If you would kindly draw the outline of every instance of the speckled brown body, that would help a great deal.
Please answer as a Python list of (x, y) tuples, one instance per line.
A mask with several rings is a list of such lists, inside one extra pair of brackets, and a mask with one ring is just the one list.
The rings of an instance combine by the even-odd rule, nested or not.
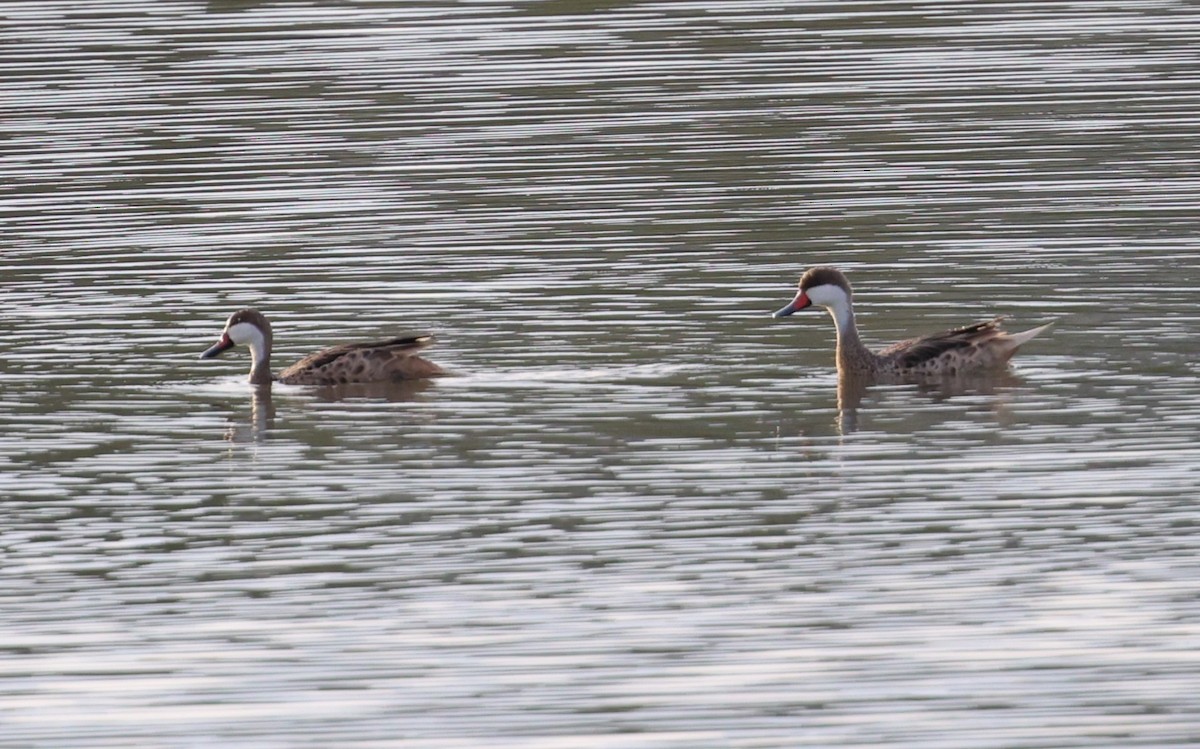
[(311, 354), (283, 370), (276, 379), (281, 383), (303, 385), (333, 385), (428, 378), (445, 374), (444, 370), (436, 364), (419, 356), (419, 352), (434, 341), (433, 336), (415, 335), (381, 342), (342, 345)]
[(1012, 336), (1000, 329), (1001, 317), (921, 338), (911, 339), (894, 344), (876, 353), (866, 352), (870, 363), (865, 365), (854, 362), (851, 371), (893, 375), (957, 374), (971, 370), (1003, 367), (1017, 350), (1018, 343), (1014, 343)]

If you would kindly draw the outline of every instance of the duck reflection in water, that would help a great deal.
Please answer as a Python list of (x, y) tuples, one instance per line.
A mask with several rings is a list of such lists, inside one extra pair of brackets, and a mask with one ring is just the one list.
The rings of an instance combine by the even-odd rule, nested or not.
[(1007, 411), (1005, 394), (1022, 385), (1023, 380), (1009, 369), (973, 371), (952, 375), (868, 376), (851, 373), (839, 373), (837, 394), (838, 404), (838, 430), (845, 435), (858, 430), (858, 412), (871, 387), (894, 385), (915, 387), (917, 392), (933, 401), (940, 401), (959, 396), (972, 395), (996, 397), (992, 408), (1001, 420)]
[(850, 284), (844, 274), (832, 267), (815, 267), (805, 272), (799, 281), (799, 290), (791, 302), (773, 314), (777, 319), (814, 306), (825, 307), (833, 319), (837, 334), (836, 360), (838, 376), (839, 424), (844, 432), (856, 429), (857, 410), (868, 387), (873, 384), (915, 383), (921, 389), (944, 397), (969, 392), (995, 392), (997, 387), (1016, 384), (1020, 382), (1007, 368), (1008, 362), (1021, 346), (1047, 329), (1049, 324), (1017, 333), (1001, 330), (1001, 317), (923, 337), (904, 340), (874, 353), (861, 342), (856, 325)]
[[(307, 388), (302, 391), (304, 395), (324, 403), (334, 403), (349, 399), (360, 399), (398, 403), (415, 401), (423, 391), (431, 386), (429, 379), (397, 382), (359, 383)], [(272, 389), (269, 385), (251, 385), (251, 407), (248, 421), (242, 413), (231, 414), (225, 433), (226, 441), (237, 443), (264, 442), (275, 427), (275, 406), (273, 402)]]
[(226, 441), (234, 443), (241, 443), (260, 442), (265, 440), (269, 432), (274, 428), (275, 410), (270, 386), (256, 385), (251, 387), (252, 395), (250, 417), (248, 423), (243, 423), (241, 416), (229, 416), (229, 425), (226, 429), (225, 436)]

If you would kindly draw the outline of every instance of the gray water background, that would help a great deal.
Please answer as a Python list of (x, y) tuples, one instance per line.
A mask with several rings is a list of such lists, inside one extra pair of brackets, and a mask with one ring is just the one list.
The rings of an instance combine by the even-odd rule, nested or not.
[[(1197, 362), (1200, 194), (1200, 11), (1190, 2), (397, 2), (9, 2), (0, 5), (0, 747), (852, 747), (1175, 747), (1200, 743), (1199, 368)], [(830, 319), (817, 311), (772, 321), (805, 266), (835, 263), (855, 282), (859, 324), (873, 345), (1005, 313), (1013, 329), (1058, 322), (1017, 357), (1011, 375), (940, 387), (874, 386), (852, 412), (839, 412)], [(429, 355), (457, 375), (419, 386), (320, 391), (276, 386), (268, 399), (245, 385), (246, 351), (197, 362), (232, 310), (248, 304), (272, 317), (279, 366), (327, 344), (427, 329), (440, 339)]]

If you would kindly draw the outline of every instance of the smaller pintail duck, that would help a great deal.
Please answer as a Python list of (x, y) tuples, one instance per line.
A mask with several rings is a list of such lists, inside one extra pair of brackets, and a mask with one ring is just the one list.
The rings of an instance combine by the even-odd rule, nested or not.
[(239, 343), (249, 347), (251, 354), (250, 382), (259, 385), (270, 384), (273, 380), (286, 384), (327, 386), (354, 383), (369, 383), (427, 378), (446, 374), (440, 366), (419, 356), (419, 352), (434, 341), (432, 335), (409, 335), (376, 342), (344, 344), (321, 350), (304, 358), (282, 371), (277, 378), (273, 378), (270, 369), (272, 342), (271, 325), (258, 310), (248, 308), (237, 311), (229, 317), (219, 341), (201, 354), (200, 359), (213, 358)]
[(833, 318), (837, 332), (836, 360), (839, 373), (869, 376), (958, 375), (966, 372), (1004, 367), (1019, 347), (1048, 328), (1050, 324), (1017, 333), (1008, 333), (1001, 329), (1001, 317), (932, 335), (898, 342), (876, 353), (869, 350), (860, 340), (855, 321), (850, 283), (841, 272), (831, 267), (814, 267), (805, 272), (799, 281), (799, 290), (792, 302), (774, 313), (774, 318), (785, 317), (815, 304), (826, 308)]

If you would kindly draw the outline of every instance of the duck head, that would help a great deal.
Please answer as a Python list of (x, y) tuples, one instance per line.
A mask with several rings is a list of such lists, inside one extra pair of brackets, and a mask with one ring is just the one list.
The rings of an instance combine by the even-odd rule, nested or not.
[(792, 302), (772, 314), (776, 318), (789, 316), (800, 310), (816, 305), (835, 311), (850, 308), (852, 294), (849, 282), (841, 272), (831, 267), (818, 267), (807, 270), (800, 279), (798, 292)]
[(249, 347), (255, 360), (264, 359), (270, 349), (271, 333), (270, 324), (263, 315), (256, 310), (247, 308), (237, 311), (229, 317), (220, 338), (217, 343), (207, 349), (200, 355), (201, 359), (213, 358), (236, 345), (245, 345)]

